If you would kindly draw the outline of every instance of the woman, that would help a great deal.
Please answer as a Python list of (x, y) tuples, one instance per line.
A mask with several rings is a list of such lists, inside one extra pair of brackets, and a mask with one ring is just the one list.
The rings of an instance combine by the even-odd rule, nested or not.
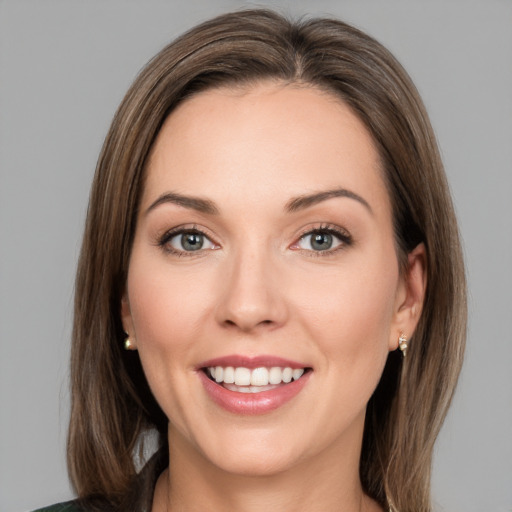
[[(414, 86), (396, 60), (372, 38), (341, 22), (327, 19), (291, 23), (271, 11), (257, 10), (226, 14), (196, 27), (163, 50), (143, 70), (124, 98), (107, 136), (97, 167), (77, 276), (72, 361), (72, 408), (68, 448), (69, 470), (80, 500), (48, 510), (251, 510), (270, 505), (273, 510), (428, 511), (432, 449), (454, 391), (462, 360), (466, 318), (464, 274), (456, 221), (432, 129)], [(152, 431), (157, 433), (159, 449), (146, 463), (144, 446)]]

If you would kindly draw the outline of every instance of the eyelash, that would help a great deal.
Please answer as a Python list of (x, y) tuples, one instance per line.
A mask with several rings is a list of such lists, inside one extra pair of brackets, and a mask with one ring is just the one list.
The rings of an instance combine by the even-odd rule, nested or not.
[[(318, 227), (306, 229), (299, 237), (297, 241), (292, 246), (296, 250), (304, 251), (309, 257), (327, 257), (332, 255), (341, 250), (345, 249), (353, 244), (352, 236), (345, 230), (337, 226), (330, 224), (324, 224)], [(308, 236), (316, 235), (314, 234), (328, 234), (338, 239), (339, 245), (331, 249), (321, 251), (317, 251), (306, 249), (302, 249), (297, 245)]]
[[(312, 257), (322, 257), (329, 256), (353, 244), (352, 236), (346, 231), (336, 226), (329, 224), (324, 224), (313, 229), (309, 228), (302, 233), (298, 238), (290, 247), (293, 250), (303, 251)], [(176, 249), (169, 244), (174, 237), (185, 234), (194, 234), (201, 235), (213, 245), (217, 245), (204, 231), (194, 226), (189, 227), (180, 227), (174, 228), (166, 232), (158, 241), (158, 245), (164, 251), (179, 257), (191, 257), (196, 256), (207, 250), (215, 250), (213, 249), (199, 249), (196, 251), (184, 251)], [(340, 243), (335, 248), (318, 251), (300, 248), (299, 243), (307, 237), (317, 234), (327, 234), (336, 238)]]
[(169, 242), (176, 236), (187, 234), (191, 234), (200, 235), (210, 242), (211, 244), (216, 245), (206, 233), (194, 225), (190, 227), (180, 227), (174, 228), (168, 231), (159, 239), (158, 244), (164, 252), (180, 257), (188, 257), (200, 255), (205, 250), (213, 250), (211, 249), (199, 249), (196, 251), (185, 251), (179, 250), (171, 246)]

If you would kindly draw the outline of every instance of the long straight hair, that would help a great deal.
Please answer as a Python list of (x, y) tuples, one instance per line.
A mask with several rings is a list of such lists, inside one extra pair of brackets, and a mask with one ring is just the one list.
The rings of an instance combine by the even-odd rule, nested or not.
[(124, 352), (122, 348), (124, 336), (120, 316), (121, 298), (123, 294), (148, 155), (165, 119), (180, 102), (203, 90), (225, 86), (246, 86), (264, 80), (307, 85), (330, 92), (350, 107), (368, 129), (378, 151), (392, 205), (396, 247), (402, 273), (406, 271), (407, 254), (420, 243), (425, 243), (427, 255), (427, 289), (420, 321), (412, 337), (405, 363), (398, 351), (390, 353), (380, 382), (368, 404), (360, 465), (360, 477), (365, 492), (381, 504), (405, 512), (430, 512), (430, 477), (433, 447), (453, 394), (462, 362), (466, 324), (466, 300), (465, 277), (458, 230), (449, 190), (433, 132), (421, 99), (407, 74), (391, 54), (374, 39), (347, 24), (333, 19), (307, 19), (293, 22), (270, 10), (249, 10), (222, 15), (190, 30), (156, 55), (139, 74), (116, 113), (100, 155), (92, 188), (84, 237), (77, 272), (71, 366), (72, 403), (68, 445), (68, 462), (71, 479), (79, 497), (99, 497), (115, 509), (121, 507), (137, 476), (135, 449), (146, 431), (153, 429), (159, 433), (161, 445), (166, 448), (167, 420), (149, 390), (137, 353)]

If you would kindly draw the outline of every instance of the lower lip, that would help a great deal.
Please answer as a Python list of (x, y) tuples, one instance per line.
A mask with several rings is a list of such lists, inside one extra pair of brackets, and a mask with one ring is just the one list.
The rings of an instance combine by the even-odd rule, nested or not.
[(309, 378), (311, 371), (306, 372), (301, 378), (288, 384), (282, 385), (274, 389), (257, 393), (242, 393), (229, 390), (213, 381), (200, 369), (198, 374), (207, 393), (212, 400), (218, 405), (224, 409), (232, 413), (242, 415), (251, 415), (264, 414), (279, 408), (291, 400), (303, 389)]

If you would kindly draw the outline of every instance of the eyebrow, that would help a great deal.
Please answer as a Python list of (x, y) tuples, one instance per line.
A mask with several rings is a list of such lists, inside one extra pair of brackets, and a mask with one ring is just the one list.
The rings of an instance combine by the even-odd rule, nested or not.
[[(373, 215), (373, 210), (367, 201), (357, 194), (349, 190), (341, 188), (330, 190), (322, 191), (306, 195), (302, 195), (291, 199), (287, 203), (285, 207), (285, 212), (292, 213), (306, 209), (319, 203), (337, 197), (343, 197), (355, 200), (362, 204)], [(174, 192), (168, 192), (158, 197), (145, 211), (146, 215), (160, 205), (167, 203), (175, 204), (182, 207), (195, 210), (210, 215), (219, 215), (219, 210), (213, 201), (198, 197), (184, 195)]]
[(147, 214), (161, 204), (170, 203), (189, 209), (192, 209), (210, 215), (218, 215), (219, 211), (213, 202), (207, 199), (197, 197), (181, 195), (181, 194), (173, 192), (168, 192), (157, 198), (146, 210), (145, 215)]
[(306, 209), (314, 205), (332, 198), (341, 197), (349, 198), (357, 201), (360, 203), (373, 215), (373, 211), (369, 203), (364, 198), (349, 190), (342, 188), (318, 192), (307, 195), (303, 195), (292, 199), (286, 204), (285, 210), (290, 213)]

